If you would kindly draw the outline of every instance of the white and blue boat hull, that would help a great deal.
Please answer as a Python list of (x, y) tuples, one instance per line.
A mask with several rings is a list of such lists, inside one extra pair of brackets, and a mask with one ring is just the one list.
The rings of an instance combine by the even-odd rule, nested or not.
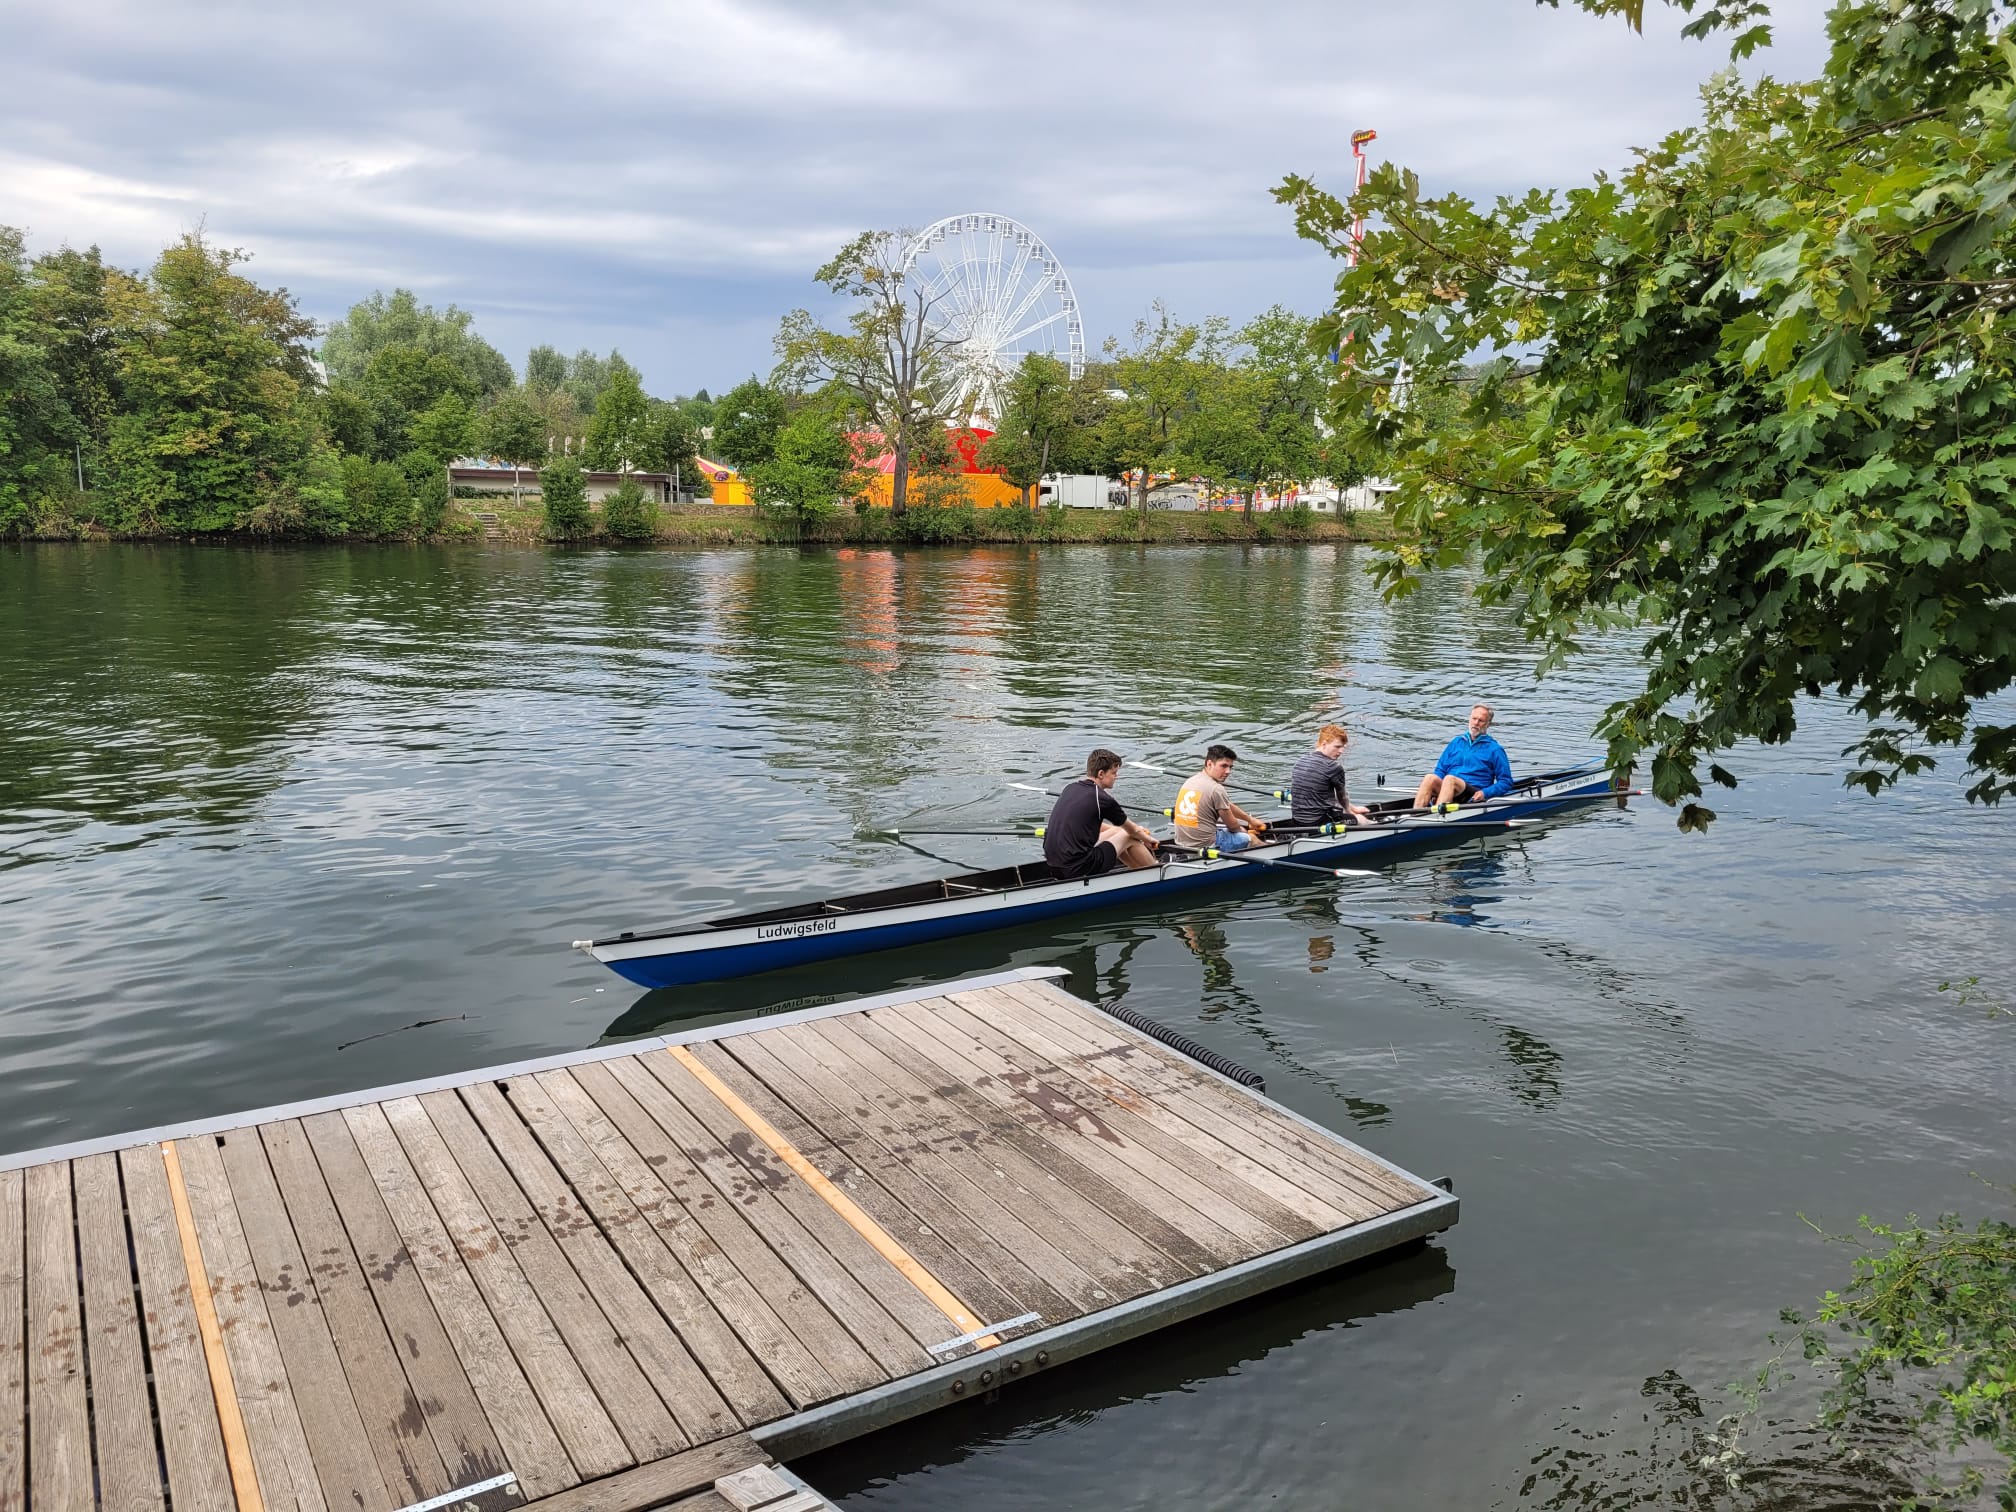
[[(1150, 870), (1110, 872), (1090, 879), (1051, 880), (1041, 867), (1011, 868), (698, 925), (632, 932), (575, 944), (630, 981), (650, 989), (720, 980), (1026, 924), (1120, 904), (1144, 905), (1199, 888), (1298, 875), (1245, 861), (1222, 858), (1172, 861)], [(1264, 848), (1263, 855), (1315, 867), (1339, 867), (1394, 850), (1497, 833), (1500, 825), (1614, 791), (1622, 786), (1607, 769), (1583, 769), (1536, 783), (1481, 806), (1466, 806), (1448, 814), (1416, 815), (1328, 835), (1308, 835)], [(973, 886), (981, 879), (1001, 878), (1004, 886)], [(937, 888), (940, 896), (905, 897)]]

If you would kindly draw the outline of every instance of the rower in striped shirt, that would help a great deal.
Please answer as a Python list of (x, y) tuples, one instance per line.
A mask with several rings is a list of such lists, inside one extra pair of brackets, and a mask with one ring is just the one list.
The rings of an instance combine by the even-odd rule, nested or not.
[(1335, 724), (1326, 724), (1319, 732), (1314, 750), (1304, 755), (1295, 766), (1290, 779), (1291, 823), (1297, 826), (1318, 826), (1326, 824), (1355, 824), (1370, 821), (1369, 809), (1349, 802), (1345, 774), (1340, 758), (1349, 738), (1346, 730)]

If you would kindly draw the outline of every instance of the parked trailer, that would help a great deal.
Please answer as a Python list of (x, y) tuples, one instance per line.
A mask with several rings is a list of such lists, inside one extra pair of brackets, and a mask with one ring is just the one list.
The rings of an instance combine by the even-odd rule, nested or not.
[(1100, 509), (1126, 508), (1128, 501), (1126, 486), (1113, 479), (1097, 475), (1069, 475), (1053, 474), (1042, 479), (1039, 485), (1038, 503), (1077, 508)]

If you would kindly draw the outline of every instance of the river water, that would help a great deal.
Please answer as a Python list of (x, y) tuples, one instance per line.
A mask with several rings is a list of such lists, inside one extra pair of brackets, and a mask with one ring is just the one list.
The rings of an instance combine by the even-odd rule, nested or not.
[[(930, 876), (1013, 858), (1018, 841), (944, 839), (932, 856), (855, 836), (868, 824), (980, 828), (1042, 812), (1003, 783), (1066, 777), (1095, 742), (1186, 772), (1212, 739), (1240, 749), (1242, 778), (1279, 782), (1323, 721), (1343, 716), (1357, 791), (1407, 787), (1482, 696), (1519, 770), (1584, 758), (1595, 717), (1632, 677), (1630, 643), (1611, 642), (1537, 686), (1529, 648), (1452, 573), (1396, 606), (1381, 600), (1361, 548), (596, 552), (29, 546), (0, 549), (0, 1146), (18, 1149), (572, 1049), (652, 1029), (1024, 964), (1062, 964), (1079, 994), (1118, 997), (1266, 1074), (1270, 1094), (1421, 1174), (1456, 1179), (1462, 1223), (1422, 1254), (1242, 1308), (819, 1458), (807, 1471), (847, 1508), (1623, 1506), (1673, 1470), (1692, 1400), (1759, 1366), (1777, 1313), (1845, 1280), (1850, 1256), (1812, 1231), (1986, 1203), (1971, 1173), (2010, 1180), (2015, 1022), (1994, 1013), (2011, 979), (2012, 814), (1968, 807), (1950, 770), (1872, 800), (1839, 786), (1846, 713), (1815, 705), (1789, 747), (1738, 752), (1710, 834), (1687, 837), (1649, 800), (1399, 862), (1367, 881), (1279, 886), (734, 983), (644, 995), (566, 946), (586, 934)], [(1174, 782), (1128, 772), (1118, 796), (1165, 804)], [(1810, 1476), (1788, 1505), (1858, 1505)]]

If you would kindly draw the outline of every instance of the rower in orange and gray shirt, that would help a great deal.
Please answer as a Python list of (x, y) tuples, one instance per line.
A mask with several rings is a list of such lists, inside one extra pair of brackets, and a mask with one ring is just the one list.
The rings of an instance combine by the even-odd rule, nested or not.
[(1173, 813), (1175, 838), (1180, 845), (1199, 849), (1212, 848), (1229, 852), (1246, 849), (1266, 827), (1266, 822), (1252, 815), (1233, 802), (1224, 785), (1238, 759), (1231, 747), (1216, 743), (1208, 749), (1202, 770), (1182, 784)]

